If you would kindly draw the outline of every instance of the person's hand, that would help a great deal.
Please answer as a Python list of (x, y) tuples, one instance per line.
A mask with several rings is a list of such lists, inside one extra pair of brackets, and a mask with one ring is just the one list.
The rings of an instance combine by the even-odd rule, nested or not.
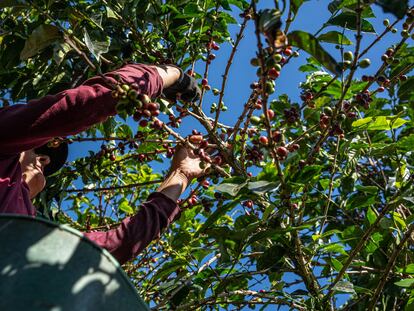
[(176, 202), (179, 197), (184, 191), (190, 182), (195, 178), (200, 177), (205, 174), (206, 169), (200, 169), (200, 163), (201, 161), (199, 157), (194, 154), (193, 150), (181, 145), (176, 147), (175, 153), (172, 162), (171, 166), (170, 171), (163, 183), (159, 187), (157, 191), (162, 193), (170, 198)]
[(194, 178), (200, 177), (205, 174), (206, 170), (199, 167), (201, 161), (199, 157), (195, 155), (193, 150), (189, 148), (182, 145), (180, 145), (176, 148), (174, 156), (172, 160), (171, 168), (171, 172), (176, 171), (183, 175), (187, 178), (189, 184)]
[(164, 89), (163, 93), (166, 98), (173, 101), (180, 99), (186, 102), (193, 102), (199, 99), (201, 95), (201, 91), (196, 80), (188, 74), (183, 72), (179, 67), (180, 73), (180, 78), (172, 85)]

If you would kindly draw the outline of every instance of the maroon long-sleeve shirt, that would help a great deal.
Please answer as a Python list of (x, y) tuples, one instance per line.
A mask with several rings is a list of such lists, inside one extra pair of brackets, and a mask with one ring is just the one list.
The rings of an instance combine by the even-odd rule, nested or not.
[[(39, 147), (53, 138), (77, 134), (94, 124), (105, 121), (109, 116), (115, 115), (115, 101), (111, 95), (111, 89), (103, 77), (93, 77), (79, 87), (32, 101), (24, 105), (20, 104), (0, 109), (0, 213), (8, 213), (35, 216), (36, 210), (30, 199), (28, 186), (22, 178), (22, 170), (19, 162), (20, 152)], [(178, 204), (163, 194), (157, 192), (150, 195), (147, 201), (141, 205), (136, 215), (127, 218), (115, 229), (105, 232), (95, 232), (85, 233), (85, 236), (110, 252), (121, 264), (139, 254), (151, 241), (159, 236), (161, 231), (169, 225), (180, 212)], [(115, 83), (115, 74), (119, 74), (124, 82), (137, 83), (140, 87), (140, 91), (147, 94), (151, 97), (159, 96), (163, 87), (163, 82), (156, 69), (145, 65), (138, 64), (125, 66), (115, 71), (105, 75)]]

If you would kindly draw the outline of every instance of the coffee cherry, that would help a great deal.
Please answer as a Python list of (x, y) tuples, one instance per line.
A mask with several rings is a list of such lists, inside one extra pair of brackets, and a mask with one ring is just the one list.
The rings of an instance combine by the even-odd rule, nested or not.
[(200, 146), (200, 148), (204, 149), (208, 147), (208, 141), (204, 140), (202, 141), (201, 142), (199, 146)]
[(279, 63), (282, 59), (282, 55), (280, 54), (275, 54), (273, 58), (275, 62)]
[(345, 52), (343, 56), (345, 61), (352, 61), (354, 57), (353, 53), (350, 51), (346, 51), (348, 52)]
[(261, 144), (266, 145), (268, 144), (268, 138), (265, 136), (260, 136), (259, 140)]
[(151, 100), (149, 96), (145, 94), (139, 94), (139, 96), (138, 96), (140, 101), (144, 104), (142, 105), (148, 105), (151, 101)]
[(208, 180), (204, 180), (201, 184), (204, 189), (206, 189), (210, 186), (210, 182)]
[(142, 120), (139, 122), (139, 126), (144, 127), (146, 127), (148, 125), (148, 121), (146, 120)]
[(388, 25), (389, 27), (390, 23), (389, 19), (384, 19), (383, 21), (383, 25), (387, 27)]
[(245, 201), (241, 204), (244, 206), (250, 208), (254, 207), (252, 206), (254, 205), (252, 200), (248, 200), (246, 201)]
[(406, 75), (402, 75), (399, 77), (400, 81), (407, 81), (408, 77)]
[(221, 156), (220, 155), (216, 155), (218, 156), (215, 156), (213, 162), (215, 165), (220, 166), (223, 162), (223, 160)]
[(163, 122), (161, 120), (158, 119), (154, 120), (154, 121), (153, 125), (155, 129), (162, 129), (163, 125)]
[(300, 147), (300, 145), (295, 143), (296, 144), (291, 144), (290, 147), (292, 150), (293, 151), (297, 151)]
[(256, 125), (260, 124), (261, 120), (258, 116), (253, 116), (250, 118), (250, 122), (254, 125)]
[(110, 161), (115, 161), (116, 160), (116, 156), (113, 154), (112, 153), (109, 157)]
[(285, 49), (283, 52), (284, 55), (289, 56), (293, 54), (291, 53), (293, 53), (291, 49)]
[(208, 85), (208, 81), (205, 77), (204, 79), (202, 79), (201, 83), (203, 86), (207, 86)]
[(377, 92), (384, 92), (385, 90), (385, 88), (381, 86), (381, 88), (380, 86), (377, 90)]
[(153, 102), (148, 104), (148, 108), (150, 111), (154, 111), (159, 109), (160, 107), (158, 103)]
[(268, 72), (268, 74), (271, 79), (275, 79), (279, 77), (280, 76), (280, 72), (275, 68), (271, 68)]
[(212, 53), (213, 54), (209, 54), (208, 56), (208, 60), (212, 61), (213, 60), (216, 58), (216, 55)]
[(364, 59), (363, 59), (359, 62), (359, 66), (362, 68), (366, 68), (370, 66), (371, 64), (371, 63), (370, 59), (366, 58)]
[(259, 59), (257, 58), (252, 58), (250, 61), (251, 65), (255, 67), (259, 66)]
[(333, 110), (332, 112), (332, 108), (328, 107), (324, 107), (324, 110), (323, 110), (326, 115), (328, 116), (332, 116)]
[(274, 118), (275, 114), (275, 113), (272, 109), (268, 109), (267, 111), (267, 115), (270, 120)]
[(285, 147), (281, 146), (279, 146), (276, 150), (277, 155), (279, 155), (279, 156), (284, 158), (285, 157), (288, 155), (288, 151)]
[(280, 141), (282, 137), (282, 133), (281, 135), (280, 131), (273, 131), (272, 133), (272, 137), (273, 141), (277, 142), (281, 142)]
[(147, 109), (145, 109), (142, 111), (142, 115), (148, 118), (151, 117), (151, 111)]
[(202, 140), (203, 142), (203, 136), (201, 135), (192, 135), (189, 137), (189, 141), (194, 144), (199, 144)]

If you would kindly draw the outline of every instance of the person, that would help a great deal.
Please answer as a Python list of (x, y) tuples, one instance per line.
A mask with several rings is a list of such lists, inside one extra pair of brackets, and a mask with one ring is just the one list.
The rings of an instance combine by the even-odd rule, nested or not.
[[(78, 87), (31, 101), (26, 104), (17, 104), (0, 109), (0, 213), (16, 214), (32, 216), (36, 216), (36, 209), (30, 201), (45, 188), (45, 176), (54, 173), (65, 163), (68, 148), (65, 143), (55, 149), (46, 144), (56, 137), (63, 137), (76, 134), (116, 114), (116, 101), (111, 95), (111, 83), (115, 83), (120, 77), (122, 82), (130, 84), (135, 83), (139, 86), (139, 91), (153, 98), (163, 94), (168, 98), (179, 96), (191, 102), (199, 97), (200, 91), (195, 80), (177, 67), (169, 65), (160, 66), (139, 64), (128, 64), (115, 71), (105, 74), (105, 78), (101, 76), (93, 77)], [(106, 249), (122, 264), (135, 257), (175, 219), (180, 215), (180, 209), (176, 202), (192, 179), (202, 175), (203, 171), (199, 166), (200, 159), (188, 148), (180, 146), (173, 157), (170, 172), (157, 190), (148, 197), (147, 201), (141, 204), (136, 214), (123, 220), (120, 225), (109, 231), (88, 232), (83, 234), (98, 245)]]

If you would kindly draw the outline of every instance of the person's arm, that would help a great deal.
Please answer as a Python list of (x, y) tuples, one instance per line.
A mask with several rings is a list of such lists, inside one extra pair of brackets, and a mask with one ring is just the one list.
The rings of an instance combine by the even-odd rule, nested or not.
[(140, 206), (138, 211), (134, 216), (126, 218), (117, 228), (104, 232), (95, 232), (85, 233), (85, 236), (107, 250), (122, 264), (135, 257), (153, 240), (160, 237), (161, 232), (169, 226), (180, 214), (180, 209), (176, 203), (178, 198), (184, 191), (193, 178), (201, 176), (204, 172), (199, 166), (200, 160), (192, 151), (183, 147), (178, 147), (173, 159), (170, 172), (163, 183), (159, 187), (156, 192), (150, 195), (147, 201)]
[[(110, 95), (112, 90), (104, 78), (98, 76), (88, 80), (79, 87), (61, 92), (55, 95), (49, 95), (37, 100), (33, 100), (26, 104), (19, 104), (0, 109), (0, 154), (13, 154), (41, 146), (54, 137), (73, 135), (78, 133), (97, 123), (105, 121), (110, 116), (115, 115), (116, 100)], [(156, 97), (160, 95), (164, 87), (170, 87), (180, 76), (180, 71), (172, 66), (153, 66), (137, 64), (130, 64), (105, 75), (111, 82), (116, 83), (115, 75), (119, 75), (124, 83), (138, 83), (141, 92), (151, 97)]]

